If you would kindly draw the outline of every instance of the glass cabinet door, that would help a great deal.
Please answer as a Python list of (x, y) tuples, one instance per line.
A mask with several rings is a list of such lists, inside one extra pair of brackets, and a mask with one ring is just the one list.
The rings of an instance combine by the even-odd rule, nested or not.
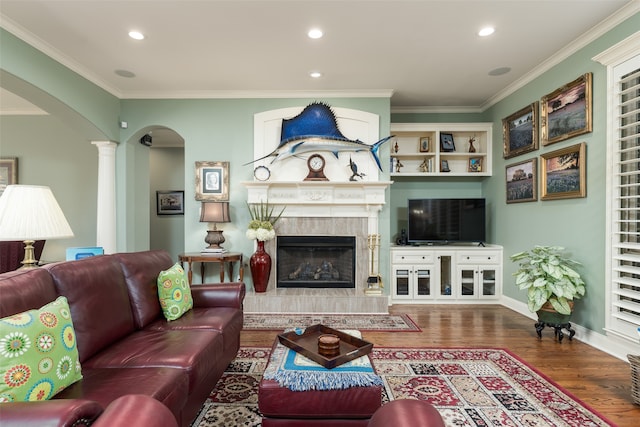
[(416, 292), (416, 296), (428, 296), (432, 294), (431, 289), (431, 273), (430, 269), (426, 268), (416, 268), (415, 270)]
[(461, 268), (459, 273), (460, 287), (460, 297), (475, 297), (475, 278), (476, 272), (475, 268)]
[(453, 297), (454, 293), (452, 286), (452, 255), (442, 255), (438, 257), (439, 259), (440, 274), (439, 279), (439, 295), (451, 298)]
[(394, 272), (395, 296), (401, 296), (410, 297), (410, 290), (409, 286), (410, 274), (410, 270), (406, 268), (402, 268), (400, 269), (395, 269)]
[(488, 268), (490, 269), (482, 269), (480, 278), (481, 282), (480, 281), (481, 296), (496, 296), (496, 279), (497, 273), (496, 269)]

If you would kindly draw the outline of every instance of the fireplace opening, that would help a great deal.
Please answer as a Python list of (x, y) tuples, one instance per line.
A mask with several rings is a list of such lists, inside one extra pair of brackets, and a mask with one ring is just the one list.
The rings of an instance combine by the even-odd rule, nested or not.
[(278, 236), (276, 252), (276, 286), (283, 288), (355, 288), (355, 252), (356, 244), (354, 236)]

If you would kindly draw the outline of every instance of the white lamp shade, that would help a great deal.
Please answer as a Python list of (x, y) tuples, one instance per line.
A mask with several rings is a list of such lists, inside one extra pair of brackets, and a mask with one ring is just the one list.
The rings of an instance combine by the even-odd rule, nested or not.
[(43, 186), (19, 185), (8, 185), (0, 198), (0, 241), (27, 240), (41, 240), (73, 237), (74, 235), (62, 211), (49, 187)]

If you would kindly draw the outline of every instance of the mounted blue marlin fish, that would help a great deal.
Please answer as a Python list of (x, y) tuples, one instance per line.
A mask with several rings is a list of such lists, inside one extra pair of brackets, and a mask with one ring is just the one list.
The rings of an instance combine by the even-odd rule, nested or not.
[(250, 164), (269, 157), (274, 157), (271, 163), (293, 156), (298, 156), (304, 153), (323, 151), (332, 152), (337, 159), (340, 152), (352, 152), (369, 151), (381, 172), (382, 168), (378, 153), (380, 146), (394, 136), (386, 137), (371, 145), (358, 140), (351, 140), (345, 137), (339, 130), (335, 114), (328, 105), (318, 102), (311, 103), (298, 115), (290, 119), (282, 119), (281, 140), (277, 148), (267, 155), (246, 164)]

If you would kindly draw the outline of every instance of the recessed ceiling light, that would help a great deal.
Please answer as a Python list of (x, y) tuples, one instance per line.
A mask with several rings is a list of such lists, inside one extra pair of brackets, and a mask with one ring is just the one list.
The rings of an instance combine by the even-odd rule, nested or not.
[(308, 31), (308, 37), (314, 39), (318, 39), (322, 37), (323, 37), (323, 31), (317, 28), (314, 28)]
[(488, 75), (493, 76), (498, 76), (506, 74), (510, 72), (512, 68), (508, 67), (501, 67), (499, 68), (494, 69), (490, 71), (489, 71)]
[(115, 70), (114, 73), (119, 76), (127, 78), (131, 78), (135, 77), (135, 73), (132, 72), (128, 70), (118, 69), (119, 70)]
[(495, 28), (493, 27), (483, 27), (478, 33), (479, 36), (484, 37), (488, 36), (494, 33), (495, 32)]
[(314, 78), (318, 78), (322, 77), (322, 73), (317, 71), (310, 72), (310, 77)]
[(128, 33), (129, 37), (130, 37), (136, 40), (142, 40), (146, 37), (140, 32), (136, 31), (131, 31)]

